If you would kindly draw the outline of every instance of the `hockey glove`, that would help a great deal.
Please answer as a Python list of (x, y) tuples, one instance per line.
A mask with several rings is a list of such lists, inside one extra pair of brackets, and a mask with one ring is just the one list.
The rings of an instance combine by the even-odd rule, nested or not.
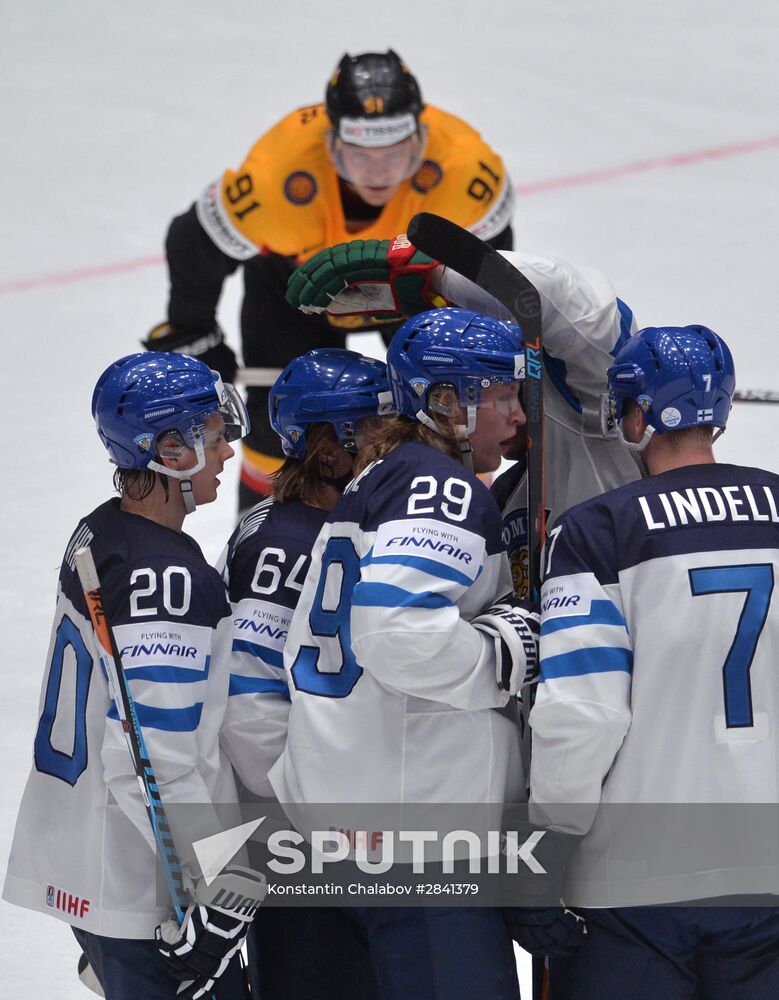
[(224, 341), (224, 333), (217, 322), (211, 331), (179, 330), (166, 321), (155, 326), (141, 343), (145, 350), (183, 353), (202, 361), (210, 368), (218, 372), (224, 382), (233, 383), (237, 369), (237, 361), (235, 353)]
[(516, 601), (512, 594), (507, 594), (494, 605), (473, 619), (470, 624), (494, 638), (496, 657), (496, 676), (499, 689), (516, 695), (521, 688), (538, 680), (538, 639), (540, 631), (540, 618), (527, 601)]
[[(181, 926), (172, 918), (155, 929), (158, 950), (166, 960), (171, 973), (183, 983), (176, 995), (184, 1000), (198, 1000), (209, 997), (215, 981), (222, 975), (244, 942), (252, 920), (267, 891), (265, 877), (241, 866), (228, 866), (208, 885), (201, 879), (195, 885), (195, 896), (206, 901), (192, 903), (187, 909)], [(228, 909), (213, 904), (212, 900), (233, 902), (234, 908)]]
[(290, 278), (286, 295), (287, 303), (307, 313), (326, 312), (330, 315), (371, 315), (384, 319), (410, 316), (424, 310), (449, 304), (433, 287), (433, 274), (439, 263), (416, 249), (404, 234), (389, 240), (356, 240), (326, 249), (298, 268)]
[(168, 968), (174, 976), (185, 984), (177, 993), (177, 997), (187, 1000), (196, 1000), (209, 996), (215, 982), (222, 974), (241, 947), (248, 932), (252, 917), (198, 904), (193, 904), (187, 908), (183, 924), (179, 926), (175, 920), (169, 920), (157, 927), (155, 932), (158, 950), (167, 961)]
[(521, 948), (535, 956), (565, 957), (575, 954), (587, 932), (584, 918), (563, 907), (538, 908), (509, 908), (504, 911), (513, 938)]

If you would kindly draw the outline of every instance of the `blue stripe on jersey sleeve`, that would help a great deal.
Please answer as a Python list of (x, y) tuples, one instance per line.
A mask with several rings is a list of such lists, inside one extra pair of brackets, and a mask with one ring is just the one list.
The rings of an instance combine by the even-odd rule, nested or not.
[(352, 605), (362, 607), (385, 607), (389, 608), (412, 607), (430, 609), (440, 609), (454, 606), (450, 599), (442, 595), (430, 592), (414, 593), (389, 584), (365, 582), (358, 584), (353, 593)]
[(617, 297), (616, 302), (620, 317), (620, 334), (615, 344), (609, 353), (615, 357), (631, 336), (632, 327), (634, 319), (632, 311), (627, 304)]
[(554, 618), (544, 621), (541, 627), (541, 635), (544, 636), (567, 629), (587, 625), (593, 625), (626, 626), (625, 619), (613, 603), (607, 600), (592, 601), (589, 615), (569, 616)]
[(542, 659), (540, 667), (540, 682), (555, 679), (607, 672), (632, 672), (632, 651), (623, 648), (605, 647), (591, 647), (553, 656)]
[(370, 551), (360, 562), (361, 568), (371, 565), (391, 564), (409, 567), (432, 576), (467, 587), (471, 586), (473, 582), (471, 578), (455, 569), (439, 562), (422, 557), (410, 555), (393, 555), (373, 557)]
[(124, 672), (127, 680), (144, 680), (161, 683), (193, 683), (202, 681), (208, 678), (210, 666), (210, 656), (207, 656), (204, 670), (172, 666), (168, 664), (164, 665), (151, 665), (127, 668)]
[(284, 665), (282, 652), (268, 647), (245, 640), (233, 639), (232, 652), (243, 652), (261, 659), (270, 665), (277, 668), (283, 669)]
[(250, 677), (244, 675), (230, 674), (229, 691), (229, 696), (248, 694), (281, 694), (286, 700), (290, 700), (288, 685), (285, 680), (281, 680)]
[[(199, 724), (202, 712), (203, 703), (199, 702), (184, 708), (162, 708), (149, 706), (135, 701), (134, 706), (140, 727), (171, 732), (192, 732), (196, 730)], [(115, 705), (111, 704), (108, 714), (109, 719), (118, 720), (118, 715)]]
[(562, 359), (551, 356), (544, 350), (544, 367), (550, 379), (566, 402), (578, 413), (582, 414), (582, 407), (581, 402), (578, 397), (573, 394), (567, 382), (567, 365)]

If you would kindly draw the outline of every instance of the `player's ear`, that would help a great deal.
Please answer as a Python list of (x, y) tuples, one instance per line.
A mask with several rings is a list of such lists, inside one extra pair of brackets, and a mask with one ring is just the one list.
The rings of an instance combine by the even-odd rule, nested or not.
[(640, 442), (646, 430), (647, 424), (644, 414), (640, 407), (632, 400), (625, 400), (623, 408), (622, 425), (622, 432), (625, 440), (631, 443), (636, 443)]
[(157, 452), (159, 457), (159, 461), (168, 468), (177, 470), (186, 468), (183, 460), (187, 449), (183, 441), (177, 433), (173, 432), (160, 438), (157, 444)]

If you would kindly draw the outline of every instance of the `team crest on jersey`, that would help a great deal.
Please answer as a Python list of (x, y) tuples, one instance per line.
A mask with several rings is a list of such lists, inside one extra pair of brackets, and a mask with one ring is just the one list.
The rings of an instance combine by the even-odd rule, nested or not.
[(419, 396), (423, 396), (430, 384), (431, 381), (420, 378), (410, 380), (410, 385), (414, 392)]
[(425, 160), (419, 169), (413, 177), (411, 182), (412, 186), (418, 193), (423, 194), (427, 193), (438, 185), (442, 179), (443, 175), (443, 171), (440, 165), (436, 162), (432, 160)]
[(295, 171), (286, 178), (283, 188), (286, 198), (295, 205), (305, 205), (310, 203), (317, 194), (317, 185), (314, 176), (305, 171)]
[(133, 440), (140, 450), (145, 451), (151, 451), (153, 440), (153, 435), (145, 433), (135, 437)]

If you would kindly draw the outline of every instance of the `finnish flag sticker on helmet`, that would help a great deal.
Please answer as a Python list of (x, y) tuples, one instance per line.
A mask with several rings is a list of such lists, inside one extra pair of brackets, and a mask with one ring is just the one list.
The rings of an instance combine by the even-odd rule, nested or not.
[(697, 412), (697, 419), (698, 423), (712, 422), (713, 418), (713, 408), (706, 408), (704, 409), (699, 409)]

